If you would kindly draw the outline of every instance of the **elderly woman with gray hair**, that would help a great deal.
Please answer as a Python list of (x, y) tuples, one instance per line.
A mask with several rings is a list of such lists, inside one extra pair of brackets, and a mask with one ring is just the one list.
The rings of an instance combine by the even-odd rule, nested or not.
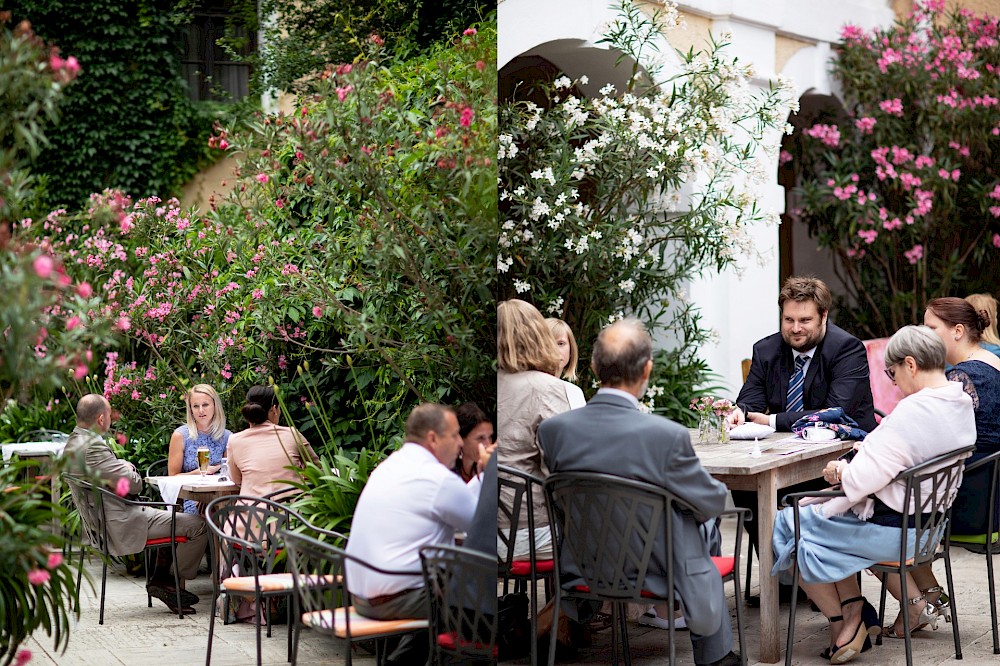
[[(871, 647), (870, 637), (881, 632), (876, 610), (862, 597), (855, 574), (873, 564), (899, 558), (899, 530), (909, 514), (904, 504), (905, 486), (893, 480), (902, 471), (940, 455), (971, 446), (976, 440), (976, 427), (972, 401), (959, 383), (949, 381), (944, 373), (945, 348), (940, 338), (927, 326), (905, 326), (890, 338), (885, 351), (886, 373), (905, 396), (890, 415), (857, 446), (856, 454), (850, 462), (840, 459), (830, 462), (823, 473), (827, 482), (840, 485), (846, 496), (799, 506), (801, 538), (796, 552), (792, 508), (783, 509), (776, 519), (772, 542), (776, 560), (771, 574), (788, 576), (797, 557), (802, 587), (831, 623), (830, 647), (820, 655), (834, 663), (844, 663)], [(905, 603), (913, 628), (936, 620), (938, 609), (921, 594)], [(900, 587), (898, 578), (889, 581), (889, 589), (898, 597)], [(914, 582), (908, 580), (908, 590), (920, 589)]]

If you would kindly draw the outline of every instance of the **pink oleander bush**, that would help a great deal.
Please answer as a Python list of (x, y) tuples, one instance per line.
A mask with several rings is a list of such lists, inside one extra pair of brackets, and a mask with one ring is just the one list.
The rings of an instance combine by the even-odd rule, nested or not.
[(801, 202), (792, 212), (833, 256), (836, 271), (847, 288), (838, 319), (864, 338), (887, 336), (903, 325), (919, 321), (926, 301), (938, 296), (961, 296), (978, 291), (995, 292), (1000, 278), (1000, 47), (997, 16), (977, 16), (968, 10), (945, 12), (943, 0), (917, 2), (912, 14), (889, 29), (869, 32), (847, 25), (832, 71), (842, 85), (846, 116), (829, 113), (801, 120), (802, 130), (790, 141), (781, 163), (794, 170)]

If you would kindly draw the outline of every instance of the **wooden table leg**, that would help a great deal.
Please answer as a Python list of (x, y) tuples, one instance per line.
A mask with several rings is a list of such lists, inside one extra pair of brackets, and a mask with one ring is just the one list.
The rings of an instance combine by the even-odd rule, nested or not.
[(771, 546), (771, 540), (777, 504), (777, 481), (775, 470), (770, 470), (757, 476), (757, 491), (758, 503), (757, 510), (759, 569), (758, 574), (760, 590), (760, 661), (766, 663), (775, 663), (781, 660), (781, 653), (779, 627), (779, 614), (778, 579), (770, 575), (773, 564), (773, 554)]

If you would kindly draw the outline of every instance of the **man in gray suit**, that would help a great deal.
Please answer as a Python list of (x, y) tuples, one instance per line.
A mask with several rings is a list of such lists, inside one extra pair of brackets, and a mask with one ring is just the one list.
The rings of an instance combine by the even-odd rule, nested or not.
[[(138, 493), (142, 486), (142, 478), (130, 462), (118, 459), (103, 437), (111, 425), (111, 405), (102, 395), (89, 394), (82, 397), (77, 406), (77, 424), (67, 442), (63, 456), (72, 458), (70, 471), (95, 473), (114, 488), (120, 478), (129, 481), (129, 493)], [(108, 500), (105, 509), (110, 554), (117, 556), (143, 552), (147, 540), (171, 536), (171, 517), (169, 512), (150, 507), (141, 507)], [(182, 582), (196, 578), (201, 559), (205, 552), (208, 538), (205, 522), (200, 516), (178, 513), (176, 521), (176, 534), (187, 538), (186, 542), (177, 544), (178, 574)], [(164, 602), (172, 612), (177, 612), (173, 579), (164, 572), (155, 576), (148, 588), (149, 593)], [(192, 605), (198, 602), (198, 596), (182, 589), (181, 598), (184, 614), (196, 613)]]
[[(550, 473), (574, 471), (607, 473), (660, 486), (681, 497), (694, 508), (694, 515), (676, 514), (673, 544), (666, 544), (664, 529), (654, 550), (645, 586), (660, 596), (667, 594), (666, 557), (673, 557), (675, 564), (675, 587), (691, 636), (696, 665), (728, 666), (739, 663), (739, 657), (732, 652), (732, 629), (720, 576), (710, 559), (709, 550), (698, 525), (716, 517), (726, 508), (727, 488), (704, 471), (691, 445), (687, 429), (667, 419), (638, 411), (638, 400), (645, 392), (653, 366), (651, 339), (640, 322), (626, 318), (601, 331), (592, 354), (592, 367), (602, 387), (585, 407), (560, 414), (540, 423), (537, 440)], [(572, 584), (579, 575), (575, 564), (564, 557), (561, 561), (563, 584)]]

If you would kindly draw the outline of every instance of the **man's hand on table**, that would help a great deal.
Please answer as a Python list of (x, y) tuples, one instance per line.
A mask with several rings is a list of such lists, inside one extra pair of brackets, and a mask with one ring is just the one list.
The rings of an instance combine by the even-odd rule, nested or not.
[(726, 420), (730, 428), (741, 425), (745, 422), (766, 425), (770, 425), (769, 416), (765, 414), (756, 412), (749, 412), (744, 415), (743, 411), (737, 407), (727, 416)]

